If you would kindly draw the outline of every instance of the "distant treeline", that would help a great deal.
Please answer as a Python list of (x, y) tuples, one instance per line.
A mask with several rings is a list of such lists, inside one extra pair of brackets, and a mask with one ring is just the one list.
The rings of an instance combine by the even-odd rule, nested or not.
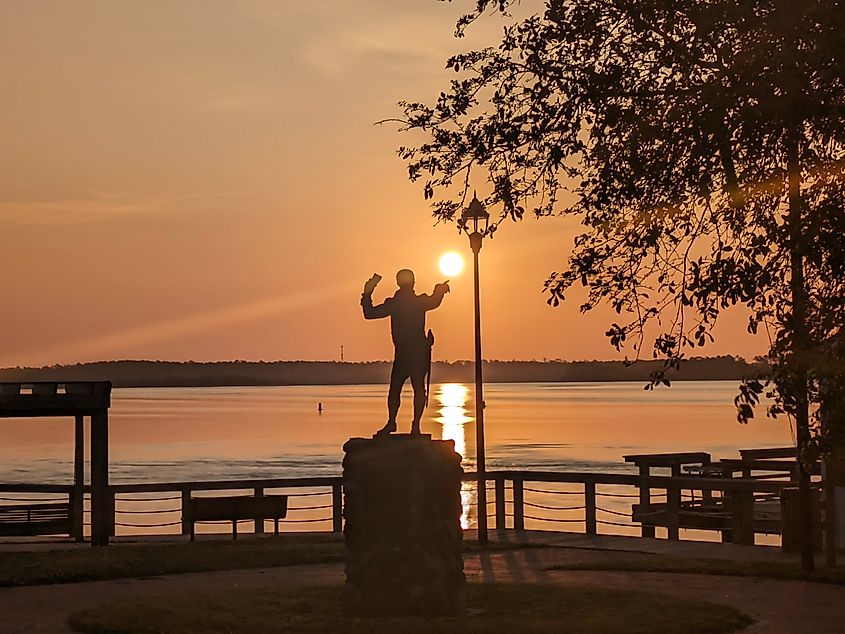
[[(123, 360), (37, 368), (9, 368), (0, 370), (0, 381), (79, 381), (86, 380), (111, 381), (115, 387), (174, 387), (207, 386), (380, 384), (389, 382), (391, 363), (383, 361), (354, 363), (309, 361), (250, 362), (246, 361), (196, 362), (145, 361)], [(641, 361), (629, 366), (620, 361), (484, 361), (484, 382), (558, 382), (647, 381), (652, 372), (662, 367), (662, 361)], [(730, 356), (692, 358), (684, 363), (679, 371), (672, 371), (668, 377), (673, 380), (736, 380), (759, 375), (765, 371), (765, 365)], [(468, 361), (434, 362), (432, 370), (432, 382), (472, 382), (474, 378), (473, 363)]]

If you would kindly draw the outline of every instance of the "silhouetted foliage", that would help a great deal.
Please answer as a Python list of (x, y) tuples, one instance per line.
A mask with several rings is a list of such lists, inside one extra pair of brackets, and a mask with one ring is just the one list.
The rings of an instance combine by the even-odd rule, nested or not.
[[(748, 421), (768, 384), (776, 400), (769, 413), (787, 412), (798, 417), (799, 436), (808, 429), (808, 402), (817, 401), (822, 383), (843, 384), (842, 324), (845, 319), (845, 125), (845, 4), (833, 1), (755, 0), (552, 0), (516, 3), (509, 0), (475, 0), (475, 10), (458, 22), (458, 37), (478, 18), (505, 19), (504, 35), (497, 46), (455, 55), (446, 64), (457, 76), (433, 104), (402, 102), (404, 129), (425, 133), (424, 144), (399, 149), (413, 181), (420, 180), (438, 221), (453, 221), (481, 178), (488, 182), (487, 206), (501, 206), (493, 231), (505, 220), (526, 216), (574, 215), (584, 225), (565, 267), (550, 275), (545, 285), (549, 303), (557, 306), (577, 284), (588, 289), (582, 312), (607, 302), (621, 317), (606, 333), (617, 350), (630, 343), (638, 357), (646, 346), (665, 363), (652, 382), (668, 384), (666, 370), (677, 367), (687, 354), (713, 340), (713, 328), (722, 310), (741, 304), (751, 312), (747, 330), (770, 337), (771, 382), (747, 381), (736, 400), (740, 421)], [(657, 324), (657, 337), (645, 340), (651, 322)], [(516, 19), (510, 10), (537, 13)]]

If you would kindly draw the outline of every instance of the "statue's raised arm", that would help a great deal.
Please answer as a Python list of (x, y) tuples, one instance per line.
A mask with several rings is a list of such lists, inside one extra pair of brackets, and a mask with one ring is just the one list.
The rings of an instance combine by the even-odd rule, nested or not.
[(372, 294), (382, 278), (379, 274), (375, 273), (364, 285), (361, 301), (362, 310), (365, 319), (378, 319), (390, 316), (390, 308), (391, 300), (389, 299), (381, 304), (374, 306), (372, 300)]

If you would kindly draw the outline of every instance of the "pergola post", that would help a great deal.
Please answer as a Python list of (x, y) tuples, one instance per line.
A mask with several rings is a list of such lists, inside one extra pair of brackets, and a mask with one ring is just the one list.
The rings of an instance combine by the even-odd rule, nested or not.
[(85, 452), (84, 423), (84, 416), (80, 415), (75, 415), (74, 452), (74, 486), (72, 504), (73, 521), (72, 528), (73, 528), (72, 535), (76, 541), (82, 541), (84, 537), (84, 456)]
[(108, 412), (105, 408), (93, 413), (91, 417), (91, 540), (92, 546), (107, 546), (112, 532), (113, 512), (109, 491), (108, 456)]

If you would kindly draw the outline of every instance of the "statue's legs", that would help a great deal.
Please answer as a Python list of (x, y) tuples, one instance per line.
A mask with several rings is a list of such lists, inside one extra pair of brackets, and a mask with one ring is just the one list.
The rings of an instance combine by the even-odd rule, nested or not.
[(410, 378), (414, 390), (413, 417), (411, 428), (411, 433), (420, 434), (420, 424), (426, 403), (426, 393), (425, 379), (428, 368), (427, 348), (416, 347), (397, 349), (396, 354), (392, 368), (388, 396), (388, 420), (386, 424), (378, 433), (383, 434), (394, 433), (397, 429), (396, 419), (400, 406), (402, 389), (406, 380)]
[(406, 379), (408, 378), (408, 374), (401, 363), (394, 361), (392, 368), (387, 403), (388, 401), (388, 420), (386, 424), (378, 433), (394, 433), (397, 429), (396, 420), (401, 401), (401, 391)]
[(420, 434), (420, 422), (426, 405), (425, 382), (425, 373), (415, 373), (411, 375), (411, 380), (414, 391), (414, 399), (413, 403), (414, 409), (414, 417), (412, 422), (411, 431), (412, 434)]
[(395, 431), (396, 424), (396, 420), (401, 401), (401, 392), (407, 376), (407, 374), (398, 369), (395, 363), (391, 375), (391, 379), (388, 397), (388, 424), (392, 425)]

